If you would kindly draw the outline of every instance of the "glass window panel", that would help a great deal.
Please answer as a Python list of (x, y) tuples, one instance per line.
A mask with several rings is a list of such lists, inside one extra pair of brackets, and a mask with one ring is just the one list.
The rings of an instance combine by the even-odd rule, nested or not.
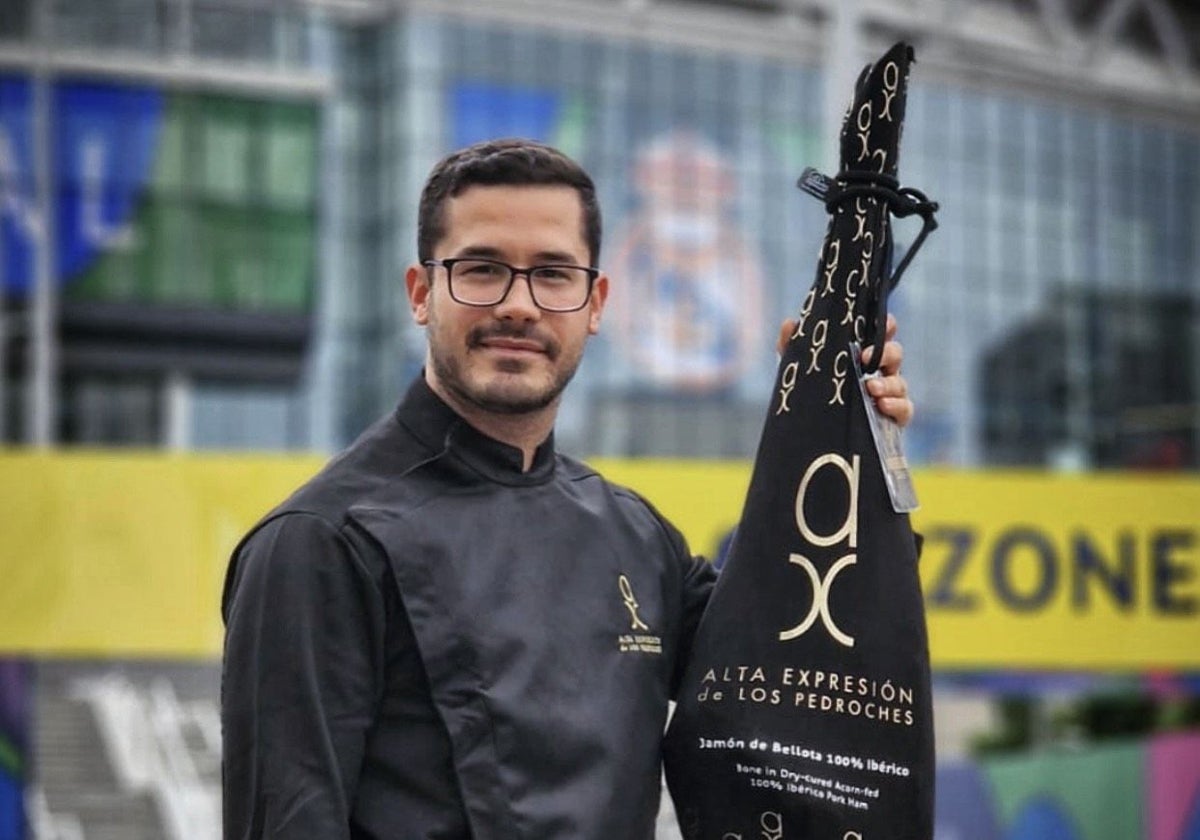
[(205, 203), (196, 207), (195, 226), (194, 255), (191, 265), (190, 283), (184, 288), (171, 287), (168, 294), (183, 301), (195, 302), (208, 301), (227, 309), (230, 301), (221, 301), (218, 290), (227, 291), (228, 285), (226, 281), (231, 252), (239, 251), (238, 240), (245, 236), (240, 215), (226, 207)]
[(305, 9), (287, 4), (278, 4), (274, 12), (272, 21), (273, 35), (273, 54), (278, 61), (289, 66), (306, 67), (312, 65), (312, 57), (310, 53), (310, 42)]
[(316, 163), (316, 108), (276, 106), (267, 110), (262, 138), (265, 148), (265, 197), (273, 204), (283, 206), (307, 205), (313, 200)]
[(469, 26), (464, 29), (462, 40), (461, 52), (455, 56), (461, 63), (461, 69), (466, 77), (487, 78), (494, 64), (499, 63), (493, 59), (494, 39), (489, 32), (480, 26)]
[(212, 232), (215, 243), (211, 260), (211, 286), (208, 291), (214, 303), (223, 308), (246, 310), (259, 310), (269, 308), (267, 252), (264, 246), (267, 239), (266, 223), (259, 211), (248, 209), (222, 209), (209, 209), (205, 216), (205, 223)]
[(195, 293), (206, 285), (206, 259), (211, 250), (206, 229), (197, 230), (194, 206), (188, 201), (159, 198), (148, 207), (146, 227), (147, 246), (143, 254), (143, 296), (147, 301), (169, 305), (202, 301), (207, 298)]
[(1024, 147), (1025, 141), (1024, 104), (1009, 98), (999, 98), (996, 102), (994, 110), (994, 117), (998, 132), (994, 137), (1003, 147), (1019, 149)]
[(8, 40), (23, 41), (31, 38), (33, 22), (33, 0), (7, 0), (0, 4), (0, 40)]
[(143, 297), (144, 291), (143, 286), (144, 272), (140, 270), (144, 258), (146, 237), (141, 235), (126, 247), (110, 247), (78, 276), (69, 279), (64, 291), (65, 297), (73, 301), (93, 300), (111, 302), (134, 301)]
[(283, 7), (280, 3), (275, 10), (268, 10), (252, 5), (231, 4), (224, 0), (209, 2), (194, 0), (190, 13), (191, 31), (190, 42), (195, 53), (202, 56), (261, 62), (265, 59), (276, 57), (276, 48), (274, 27)]
[[(147, 52), (160, 52), (166, 41), (167, 6), (155, 0), (108, 0), (104, 2), (79, 2), (75, 0), (51, 0), (52, 6), (54, 39), (60, 44), (114, 49), (134, 49)], [(12, 0), (4, 0), (6, 7)]]
[(164, 116), (158, 139), (157, 154), (151, 188), (159, 194), (183, 195), (190, 181), (188, 169), (191, 157), (188, 153), (190, 123), (188, 119), (187, 97), (171, 97), (164, 111)]
[(160, 444), (161, 394), (157, 381), (132, 377), (90, 375), (68, 377), (64, 383), (64, 420), (63, 439), (73, 443), (135, 446), (152, 446)]
[(1139, 166), (1146, 171), (1160, 172), (1166, 168), (1170, 152), (1170, 143), (1168, 133), (1158, 128), (1144, 127), (1139, 130)]
[(267, 233), (266, 283), (262, 293), (263, 307), (278, 311), (302, 311), (308, 306), (314, 268), (314, 227), (312, 218), (302, 214), (276, 213), (270, 220)]
[(968, 96), (959, 96), (959, 106), (962, 122), (962, 137), (968, 156), (976, 153), (988, 143), (989, 136), (986, 112), (988, 103), (984, 97)]
[(305, 402), (292, 392), (281, 389), (213, 382), (198, 384), (192, 397), (194, 438), (193, 445), (197, 448), (267, 450), (306, 446)]
[(204, 102), (201, 126), (201, 147), (203, 151), (203, 163), (201, 171), (201, 186), (206, 197), (237, 202), (246, 200), (252, 193), (251, 186), (255, 162), (252, 157), (253, 135), (251, 124), (252, 107), (248, 103), (210, 98)]
[(1137, 157), (1138, 133), (1134, 127), (1126, 123), (1107, 119), (1106, 126), (1108, 137), (1111, 164), (1116, 172), (1128, 172), (1136, 165)]
[(1099, 139), (1099, 126), (1094, 116), (1075, 111), (1070, 114), (1067, 119), (1067, 158), (1071, 161), (1082, 167), (1094, 160), (1097, 154)]

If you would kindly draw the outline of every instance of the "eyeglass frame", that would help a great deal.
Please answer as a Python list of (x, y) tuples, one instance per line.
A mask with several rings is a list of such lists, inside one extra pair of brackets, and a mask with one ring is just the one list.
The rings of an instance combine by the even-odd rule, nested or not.
[[(420, 263), (427, 268), (442, 267), (447, 270), (447, 289), (452, 299), (462, 305), (483, 308), (496, 306), (504, 302), (510, 293), (518, 275), (524, 275), (530, 292), (530, 299), (539, 310), (554, 313), (567, 313), (580, 311), (589, 304), (596, 280), (602, 272), (599, 268), (566, 263), (547, 263), (524, 267), (517, 267), (503, 261), (485, 257), (454, 257), (445, 259), (427, 259)], [(452, 277), (453, 265), (465, 262), (484, 263), (503, 267), (511, 273), (499, 297), (494, 301), (487, 303), (479, 303), (462, 300), (455, 293)], [(539, 302), (532, 281), (532, 272), (553, 268), (583, 271), (587, 276), (587, 291), (579, 305), (567, 309), (546, 307)]]

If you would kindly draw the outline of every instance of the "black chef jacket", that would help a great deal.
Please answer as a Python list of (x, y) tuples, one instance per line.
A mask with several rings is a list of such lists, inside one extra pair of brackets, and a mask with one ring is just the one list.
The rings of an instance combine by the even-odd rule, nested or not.
[(234, 553), (225, 584), (223, 612), (227, 627), (222, 678), (224, 823), (226, 840), (257, 838), (403, 840), (525, 838), (620, 840), (652, 839), (660, 789), (660, 747), (666, 712), (714, 575), (705, 561), (690, 557), (682, 536), (639, 496), (606, 481), (590, 468), (554, 452), (552, 438), (538, 449), (531, 470), (522, 473), (522, 452), (484, 436), (463, 421), (419, 378), (395, 413), (379, 422), (251, 531)]

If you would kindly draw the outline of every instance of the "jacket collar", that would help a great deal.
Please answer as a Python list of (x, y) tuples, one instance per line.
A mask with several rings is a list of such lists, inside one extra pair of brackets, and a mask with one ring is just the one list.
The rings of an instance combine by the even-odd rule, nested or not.
[(494, 439), (477, 430), (463, 419), (428, 386), (423, 370), (410, 387), (396, 411), (396, 419), (429, 448), (457, 458), (486, 479), (509, 485), (527, 485), (544, 483), (552, 477), (556, 461), (553, 433), (536, 449), (530, 471), (522, 472), (523, 454), (520, 449)]

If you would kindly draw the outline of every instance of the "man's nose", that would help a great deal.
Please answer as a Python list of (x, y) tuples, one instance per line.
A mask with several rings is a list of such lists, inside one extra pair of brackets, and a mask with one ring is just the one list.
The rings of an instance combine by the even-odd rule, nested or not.
[(513, 280), (505, 297), (497, 304), (495, 310), (497, 317), (524, 320), (535, 320), (539, 318), (541, 311), (537, 306), (533, 298), (531, 280), (527, 272), (519, 272), (514, 275)]

